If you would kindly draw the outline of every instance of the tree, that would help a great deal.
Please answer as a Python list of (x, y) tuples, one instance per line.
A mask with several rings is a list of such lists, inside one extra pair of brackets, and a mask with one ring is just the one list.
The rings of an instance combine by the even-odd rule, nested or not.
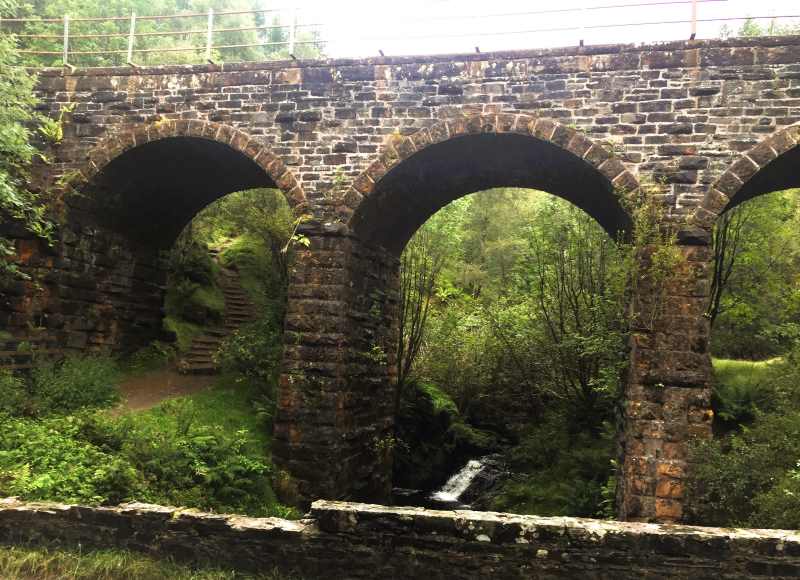
[(706, 312), (712, 327), (722, 308), (722, 300), (742, 250), (743, 233), (752, 214), (752, 206), (746, 204), (723, 214), (715, 226), (713, 233), (713, 262), (714, 266), (709, 306)]
[(433, 235), (427, 230), (423, 230), (414, 237), (405, 249), (401, 258), (401, 282), (399, 324), (397, 343), (397, 388), (396, 405), (399, 405), (403, 388), (411, 373), (413, 366), (423, 342), (431, 304), (437, 282), (445, 257), (443, 253), (436, 252)]
[(796, 190), (767, 194), (741, 204), (722, 215), (714, 231), (714, 270), (712, 280), (712, 291), (708, 311), (714, 325), (712, 351), (715, 355), (724, 357), (761, 359), (782, 354), (800, 334), (800, 281), (797, 274), (800, 269), (800, 242), (797, 238), (797, 231), (800, 226), (800, 206)]
[(283, 285), (287, 283), (290, 258), (290, 248), (292, 241), (297, 241), (296, 228), (300, 220), (293, 217), (292, 211), (281, 192), (273, 189), (255, 189), (236, 193), (226, 196), (204, 209), (192, 223), (195, 236), (209, 241), (215, 234), (232, 237), (248, 234), (258, 239), (269, 252)]
[[(33, 94), (35, 78), (20, 65), (15, 37), (0, 32), (0, 211), (5, 229), (12, 224), (19, 224), (35, 235), (45, 239), (51, 235), (51, 227), (45, 216), (45, 208), (38, 195), (28, 188), (28, 169), (32, 161), (39, 153), (32, 143), (34, 129), (47, 121), (33, 110), (36, 100)], [(3, 259), (0, 271), (5, 277), (10, 273), (18, 272), (10, 261), (15, 252), (13, 242), (7, 237), (0, 234), (0, 255)], [(9, 14), (16, 6), (9, 0), (0, 0), (0, 14)]]
[[(217, 14), (214, 19), (214, 45), (230, 47), (214, 51), (212, 57), (215, 62), (260, 60), (289, 57), (287, 48), (266, 43), (287, 42), (288, 30), (278, 28), (254, 29), (268, 25), (265, 13), (241, 14), (218, 14), (224, 12), (246, 12), (263, 8), (257, 0), (97, 0), (31, 0), (12, 13), (17, 17), (37, 19), (60, 18), (67, 14), (74, 19), (84, 17), (103, 18), (107, 20), (87, 22), (72, 21), (70, 46), (73, 53), (74, 64), (85, 66), (125, 65), (130, 22), (127, 18), (134, 12), (138, 18), (135, 32), (148, 34), (136, 38), (136, 48), (149, 51), (133, 53), (136, 64), (158, 64), (202, 62), (206, 42), (204, 14), (213, 9)], [(61, 23), (29, 22), (22, 25), (10, 23), (3, 26), (14, 26), (17, 33), (55, 36), (52, 38), (26, 38), (26, 49), (50, 51), (53, 55), (27, 55), (27, 63), (36, 66), (59, 66), (61, 62)], [(297, 57), (316, 57), (320, 55), (319, 44), (298, 44)], [(148, 16), (182, 15), (200, 14), (200, 17), (148, 20)], [(297, 40), (301, 42), (316, 39), (315, 33), (300, 29)], [(280, 18), (274, 15), (269, 22), (274, 26), (281, 24)], [(87, 34), (101, 36), (88, 38), (78, 37)], [(203, 33), (189, 33), (199, 30)]]

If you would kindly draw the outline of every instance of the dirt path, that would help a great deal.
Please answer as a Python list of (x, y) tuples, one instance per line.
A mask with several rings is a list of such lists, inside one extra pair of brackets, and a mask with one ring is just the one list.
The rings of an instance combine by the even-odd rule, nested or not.
[(217, 377), (198, 375), (187, 375), (179, 374), (175, 369), (163, 369), (165, 370), (152, 371), (141, 375), (129, 378), (119, 385), (119, 388), (123, 401), (118, 408), (119, 412), (141, 411), (149, 409), (166, 399), (192, 394), (210, 387)]

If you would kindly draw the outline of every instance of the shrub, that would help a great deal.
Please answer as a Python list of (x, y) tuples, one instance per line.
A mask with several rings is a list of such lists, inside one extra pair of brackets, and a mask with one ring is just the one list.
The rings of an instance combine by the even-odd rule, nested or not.
[(169, 254), (167, 258), (167, 266), (174, 279), (180, 281), (186, 281), (205, 286), (213, 284), (215, 267), (209, 255), (207, 246), (196, 241), (191, 238), (191, 233), (185, 234), (178, 240), (175, 247)]
[(160, 341), (155, 341), (133, 353), (125, 362), (126, 371), (134, 373), (139, 373), (162, 368), (175, 357), (175, 347)]
[(781, 359), (772, 359), (765, 361), (743, 361), (720, 359), (714, 359), (714, 372), (715, 378), (712, 405), (715, 415), (715, 427), (723, 432), (738, 428), (740, 425), (752, 423), (759, 411), (766, 411), (774, 409), (777, 402), (775, 387), (775, 376), (782, 364)]
[(800, 488), (797, 477), (798, 470), (797, 463), (800, 458), (800, 410), (791, 410), (785, 413), (759, 414), (753, 425), (722, 439), (699, 442), (694, 446), (691, 456), (693, 467), (689, 478), (690, 516), (692, 521), (706, 525), (800, 528)]
[(492, 509), (517, 513), (556, 516), (605, 517), (613, 512), (613, 502), (609, 501), (609, 489), (613, 484), (615, 462), (614, 429), (608, 423), (599, 435), (585, 431), (570, 432), (568, 421), (557, 413), (551, 412), (546, 414), (541, 423), (530, 427), (517, 446), (509, 453), (510, 466), (514, 474), (502, 487), (493, 501)]
[(276, 503), (269, 482), (271, 467), (263, 460), (263, 451), (252, 444), (256, 441), (245, 428), (231, 432), (218, 425), (200, 424), (196, 419), (197, 412), (192, 401), (187, 399), (175, 399), (163, 403), (148, 415), (126, 417), (116, 423), (114, 429), (122, 443), (121, 452), (142, 475), (148, 484), (141, 492), (141, 500), (219, 511), (242, 512), (254, 515), (271, 515), (270, 506)]
[(71, 356), (60, 362), (48, 362), (35, 366), (31, 376), (30, 394), (39, 413), (65, 413), (85, 407), (104, 407), (110, 405), (120, 399), (116, 385), (120, 377), (119, 368), (115, 361), (107, 357), (97, 356)]
[(25, 411), (28, 401), (28, 395), (25, 383), (23, 379), (15, 375), (10, 371), (0, 369), (0, 416), (4, 413), (15, 415), (21, 414)]
[(141, 484), (135, 469), (123, 458), (103, 450), (84, 439), (81, 434), (88, 419), (84, 416), (54, 416), (42, 419), (8, 418), (0, 426), (0, 495), (16, 495), (32, 500), (46, 500), (88, 504), (109, 503), (114, 504), (129, 498)]
[(269, 421), (273, 413), (283, 345), (281, 327), (274, 317), (268, 315), (240, 328), (224, 340), (217, 355), (219, 363), (225, 372), (237, 376), (239, 383), (247, 382), (258, 387), (258, 391), (255, 396), (257, 405), (265, 419)]

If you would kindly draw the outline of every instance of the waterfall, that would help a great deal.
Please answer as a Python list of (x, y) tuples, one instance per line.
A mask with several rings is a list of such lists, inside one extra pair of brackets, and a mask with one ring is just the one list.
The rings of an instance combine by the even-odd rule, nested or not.
[(458, 503), (461, 495), (467, 490), (474, 479), (485, 468), (484, 457), (476, 460), (471, 460), (460, 470), (448, 479), (442, 488), (431, 495), (430, 499), (440, 502), (447, 503)]

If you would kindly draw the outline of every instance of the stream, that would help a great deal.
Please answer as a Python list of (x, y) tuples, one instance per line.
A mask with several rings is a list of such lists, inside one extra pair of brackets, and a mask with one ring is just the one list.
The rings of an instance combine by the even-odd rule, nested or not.
[(482, 503), (481, 500), (486, 493), (492, 490), (495, 486), (506, 474), (505, 468), (497, 455), (490, 455), (467, 461), (466, 465), (452, 475), (440, 489), (427, 493), (420, 490), (394, 489), (395, 505), (409, 505), (447, 510), (460, 509), (482, 509), (478, 506), (473, 506), (474, 503)]

